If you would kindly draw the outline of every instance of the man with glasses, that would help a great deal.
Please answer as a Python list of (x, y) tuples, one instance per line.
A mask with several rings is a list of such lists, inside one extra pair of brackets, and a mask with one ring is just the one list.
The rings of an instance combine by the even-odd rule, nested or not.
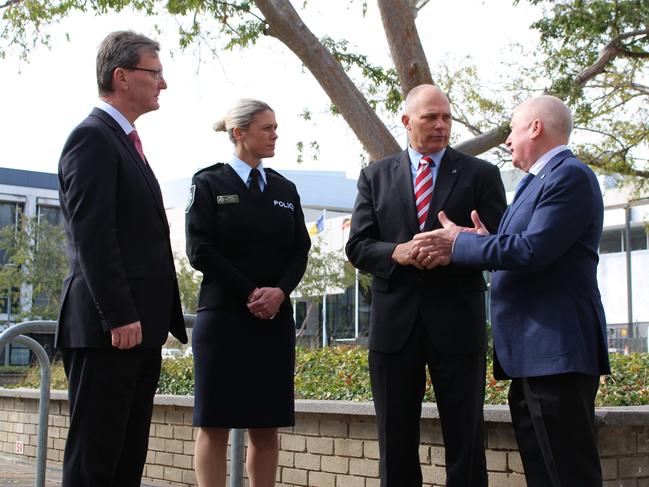
[(134, 125), (138, 116), (159, 108), (158, 95), (166, 87), (156, 41), (130, 31), (121, 31), (109, 34), (100, 45), (96, 64), (99, 99), (91, 114), (72, 131), (63, 149), (59, 164), (60, 201), (66, 225), (70, 274), (65, 280), (56, 343), (61, 348), (69, 387), (70, 426), (64, 454), (63, 483), (64, 487), (139, 487), (146, 457), (153, 400), (160, 372), (162, 344), (166, 341), (169, 331), (183, 343), (187, 341), (161, 193)]

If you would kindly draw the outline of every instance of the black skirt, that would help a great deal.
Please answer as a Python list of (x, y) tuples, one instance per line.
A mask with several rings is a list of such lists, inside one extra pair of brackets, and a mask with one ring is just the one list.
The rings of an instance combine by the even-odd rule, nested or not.
[(294, 425), (295, 326), (290, 308), (284, 307), (273, 320), (259, 320), (247, 311), (236, 311), (209, 309), (199, 311), (193, 328), (192, 347), (194, 360), (195, 394), (193, 426), (225, 428), (249, 428), (282, 427)]

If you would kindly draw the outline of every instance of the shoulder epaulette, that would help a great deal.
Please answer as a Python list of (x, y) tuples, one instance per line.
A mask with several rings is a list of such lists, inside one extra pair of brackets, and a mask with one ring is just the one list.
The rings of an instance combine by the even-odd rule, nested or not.
[(264, 167), (264, 171), (272, 174), (278, 176), (283, 179), (288, 179), (275, 170), (271, 168), (268, 168)]
[(225, 163), (220, 162), (201, 169), (194, 174), (194, 176), (196, 176), (205, 172), (218, 169), (223, 166), (225, 166)]

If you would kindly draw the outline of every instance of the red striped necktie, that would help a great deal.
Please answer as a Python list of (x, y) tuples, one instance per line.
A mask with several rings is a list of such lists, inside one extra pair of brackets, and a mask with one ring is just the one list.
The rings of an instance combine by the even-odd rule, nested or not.
[(425, 155), (420, 161), (415, 180), (415, 200), (416, 204), (418, 221), (420, 230), (423, 230), (428, 214), (429, 206), (432, 198), (433, 182), (431, 167), (435, 165), (434, 161), (429, 157)]
[(141, 140), (136, 130), (131, 131), (128, 135), (129, 140), (131, 140), (144, 163), (147, 164), (147, 161), (143, 151)]

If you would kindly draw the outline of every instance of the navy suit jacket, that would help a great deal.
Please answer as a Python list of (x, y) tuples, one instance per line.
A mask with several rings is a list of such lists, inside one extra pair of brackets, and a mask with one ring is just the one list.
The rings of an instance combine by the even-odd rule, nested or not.
[(466, 233), (460, 234), (454, 244), (452, 260), (454, 264), (495, 270), (492, 278), (491, 301), (494, 348), (498, 363), (495, 368), (497, 378), (542, 376), (573, 372), (595, 375), (610, 373), (606, 340), (606, 322), (597, 283), (598, 248), (603, 222), (603, 201), (598, 182), (593, 172), (567, 149), (553, 157), (507, 210), (495, 235), (482, 236)]

